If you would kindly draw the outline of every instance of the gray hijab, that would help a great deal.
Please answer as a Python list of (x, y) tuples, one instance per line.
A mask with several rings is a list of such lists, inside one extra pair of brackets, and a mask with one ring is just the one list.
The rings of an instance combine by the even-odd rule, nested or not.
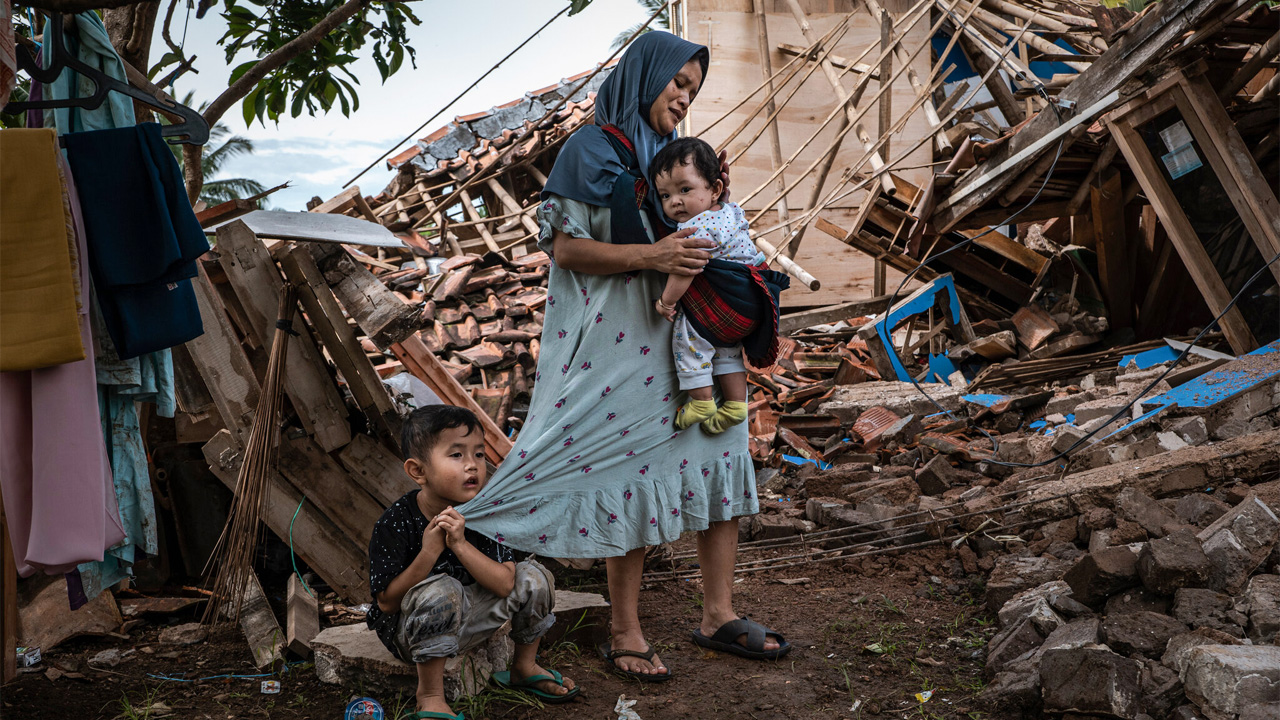
[[(595, 100), (595, 125), (580, 129), (568, 140), (558, 156), (541, 197), (553, 194), (602, 207), (610, 207), (615, 181), (626, 169), (602, 128), (606, 125), (617, 126), (633, 144), (641, 172), (647, 181), (649, 163), (660, 149), (676, 138), (676, 134), (658, 135), (648, 124), (648, 114), (652, 104), (684, 65), (696, 56), (702, 66), (704, 83), (710, 54), (705, 46), (689, 42), (667, 32), (654, 31), (642, 35), (633, 42), (601, 87)], [(651, 216), (663, 217), (652, 187), (645, 201)]]

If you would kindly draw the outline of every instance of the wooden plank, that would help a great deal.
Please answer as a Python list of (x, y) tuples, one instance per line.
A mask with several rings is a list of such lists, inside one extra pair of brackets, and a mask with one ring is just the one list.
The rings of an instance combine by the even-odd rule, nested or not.
[[(304, 502), (304, 496), (275, 471), (267, 474), (267, 500), (263, 520), (276, 536), (291, 547), (296, 554), (348, 603), (355, 604), (369, 601), (368, 560), (365, 549), (350, 540), (312, 502)], [(203, 446), (203, 454), (213, 473), (230, 489), (234, 490), (244, 453), (228, 431), (222, 430)]]
[(511, 450), (512, 444), (493, 421), (488, 417), (471, 396), (441, 363), (439, 359), (429, 351), (417, 335), (413, 335), (392, 346), (391, 350), (404, 365), (406, 369), (428, 385), (441, 400), (449, 404), (470, 409), (479, 419), (485, 435), (486, 457), (493, 465), (498, 465)]
[(192, 281), (205, 333), (185, 344), (189, 355), (210, 393), (224, 426), (235, 433), (240, 442), (247, 442), (249, 429), (260, 398), (260, 385), (252, 367), (231, 326), (218, 295), (213, 289), (204, 268), (199, 266), (199, 276)]
[[(1110, 96), (1137, 74), (1148, 70), (1166, 50), (1219, 4), (1219, 0), (1163, 0), (1152, 8), (1102, 56), (1058, 95), (1058, 100), (1073, 102), (1081, 114)], [(975, 184), (967, 183), (956, 191), (968, 192), (961, 202), (942, 202), (932, 218), (939, 230), (948, 230), (957, 220), (995, 197), (1019, 176), (1017, 172), (986, 173), (982, 168), (995, 168), (1041, 141), (1054, 131), (1063, 130), (1070, 123), (1061, 123), (1053, 112), (1042, 111), (1003, 145), (978, 169)], [(1051, 151), (1052, 144), (1048, 144), (1023, 161), (1022, 167), (1030, 167), (1040, 152)]]
[(830, 323), (884, 312), (888, 308), (889, 295), (882, 296), (784, 315), (779, 318), (779, 335), (788, 335), (796, 331), (816, 325)]
[(1128, 261), (1128, 250), (1125, 224), (1122, 176), (1118, 170), (1111, 169), (1104, 173), (1100, 183), (1091, 188), (1092, 215), (1095, 232), (1101, 288), (1108, 307), (1111, 328), (1128, 328), (1133, 326), (1133, 307), (1132, 286), (1133, 268)]
[(249, 572), (245, 586), (239, 620), (239, 625), (248, 643), (255, 667), (261, 670), (283, 662), (284, 636), (255, 573)]
[[(305, 429), (316, 437), (318, 442), (327, 451), (341, 447), (350, 441), (351, 435), (345, 406), (309, 331), (299, 323), (295, 323), (296, 336), (290, 334), (286, 363), (283, 374), (284, 388)], [(235, 221), (218, 229), (218, 258), (260, 341), (266, 345), (275, 331), (276, 316), (283, 279), (272, 258), (262, 243), (242, 221)]]
[(353, 477), (359, 480), (366, 491), (385, 509), (416, 486), (403, 469), (403, 461), (384, 446), (368, 436), (356, 433), (351, 443), (337, 453), (337, 459)]
[(383, 509), (365, 490), (362, 486), (308, 436), (281, 439), (279, 454), (279, 472), (301, 492), (359, 547), (367, 547), (371, 532)]
[(311, 209), (310, 212), (325, 213), (334, 213), (343, 214), (346, 210), (355, 206), (356, 198), (360, 196), (361, 192), (359, 186), (353, 186), (339, 193), (332, 198)]
[[(1114, 120), (1107, 119), (1106, 123), (1110, 128), (1126, 160), (1158, 214), (1161, 222), (1209, 307), (1215, 316), (1223, 311), (1231, 301), (1231, 295), (1213, 265), (1198, 236), (1141, 137), (1124, 119)], [(1244, 354), (1256, 348), (1257, 342), (1237, 307), (1233, 307), (1219, 320), (1223, 333), (1236, 354)]]
[(361, 329), (381, 350), (416, 331), (419, 326), (417, 310), (402, 300), (345, 250), (333, 244), (308, 243), (308, 247), (325, 279), (345, 310), (357, 323)]
[(307, 659), (312, 653), (311, 642), (319, 632), (319, 616), (317, 600), (303, 584), (296, 572), (289, 579), (287, 589), (286, 612), (286, 647), (293, 655)]
[(401, 420), (393, 401), (351, 327), (345, 320), (345, 315), (310, 253), (305, 247), (295, 246), (280, 256), (281, 267), (298, 291), (298, 296), (311, 324), (371, 426), (382, 440), (395, 448), (399, 447)]

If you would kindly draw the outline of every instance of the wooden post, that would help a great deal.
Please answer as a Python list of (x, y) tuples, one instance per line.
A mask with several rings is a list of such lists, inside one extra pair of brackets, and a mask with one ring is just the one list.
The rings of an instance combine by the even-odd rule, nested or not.
[[(892, 76), (892, 62), (893, 56), (889, 51), (891, 46), (895, 45), (892, 34), (893, 24), (887, 11), (881, 9), (879, 14), (881, 21), (881, 32), (880, 39), (883, 56), (880, 68), (880, 76), (886, 83)], [(892, 111), (892, 91), (881, 94), (879, 104), (879, 122), (878, 129), (883, 141), (881, 152), (887, 157), (891, 156), (890, 146), (892, 141), (889, 135), (893, 120)], [(886, 266), (881, 260), (875, 260), (873, 271), (873, 296), (885, 295), (887, 280)], [(873, 4), (876, 0), (865, 0), (868, 8), (875, 15)], [(873, 192), (865, 196), (874, 203)], [(909, 74), (914, 76), (914, 70), (908, 70)], [(931, 101), (926, 107), (932, 107)], [(945, 138), (945, 133), (938, 135)], [(918, 81), (912, 85), (918, 85)]]
[[(773, 96), (774, 91), (770, 53), (771, 47), (768, 37), (767, 20), (762, 0), (753, 0), (753, 9), (757, 27), (759, 55), (761, 70), (769, 96), (765, 104), (766, 116), (773, 117), (777, 111)], [(772, 164), (774, 170), (779, 170), (783, 164), (777, 118), (775, 117), (769, 123), (768, 131)], [(780, 197), (778, 204), (779, 217), (789, 236), (791, 230), (790, 216), (785, 192), (786, 182), (783, 174), (779, 173), (775, 181)], [(790, 246), (785, 249), (788, 258), (794, 257), (795, 246)]]
[(1101, 287), (1108, 306), (1111, 328), (1133, 327), (1132, 286), (1133, 268), (1126, 262), (1128, 255), (1123, 198), (1122, 177), (1117, 170), (1111, 169), (1104, 174), (1099, 184), (1091, 189), (1093, 219), (1097, 249)]
[(287, 649), (296, 656), (303, 658), (310, 657), (312, 653), (311, 642), (319, 632), (319, 620), (318, 603), (312, 592), (305, 587), (296, 573), (289, 577), (287, 589), (286, 620), (286, 631)]

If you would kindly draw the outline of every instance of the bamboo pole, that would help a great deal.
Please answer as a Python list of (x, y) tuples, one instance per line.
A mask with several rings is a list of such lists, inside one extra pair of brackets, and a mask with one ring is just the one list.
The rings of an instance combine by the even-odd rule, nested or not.
[[(814, 41), (812, 28), (809, 24), (806, 14), (797, 0), (786, 0), (789, 7), (804, 37), (810, 42)], [(828, 59), (824, 58), (820, 63), (824, 74), (838, 95), (844, 96), (843, 87), (840, 81), (840, 75)], [(851, 126), (858, 128), (860, 122), (854, 116), (857, 107), (846, 101), (843, 104)], [(883, 176), (882, 183), (885, 193), (892, 195), (896, 193), (896, 188), (888, 176)], [(882, 88), (891, 87), (891, 82), (887, 82), (881, 77)]]
[(791, 258), (781, 255), (779, 250), (768, 242), (758, 237), (752, 237), (759, 250), (771, 258), (770, 262), (776, 261), (787, 273), (807, 286), (810, 290), (815, 291), (821, 288), (820, 282), (796, 263)]
[[(947, 157), (954, 155), (954, 149), (942, 126), (938, 110), (930, 97), (923, 106), (925, 118), (934, 134), (934, 141), (938, 152)], [(880, 5), (877, 0), (863, 0), (864, 5), (873, 16), (880, 17), (888, 14)], [(923, 86), (914, 68), (908, 66), (907, 76), (912, 87), (918, 94)], [(905, 52), (900, 45), (895, 45), (894, 49), (898, 62), (906, 64)], [(886, 72), (882, 67), (881, 75), (885, 76)], [(882, 45), (884, 44), (883, 29), (882, 27)], [(890, 154), (886, 148), (885, 155)]]
[[(770, 96), (766, 103), (766, 108), (771, 118), (768, 122), (770, 150), (772, 164), (775, 170), (781, 170), (782, 166), (781, 148), (777, 117), (778, 111), (773, 99), (774, 88), (769, 78), (772, 74), (767, 22), (762, 0), (753, 0), (753, 7), (758, 33), (758, 50), (760, 58), (761, 68)], [(778, 204), (779, 217), (790, 232), (790, 214), (785, 194), (782, 194)], [(780, 194), (785, 187), (785, 175), (780, 172), (776, 181)]]

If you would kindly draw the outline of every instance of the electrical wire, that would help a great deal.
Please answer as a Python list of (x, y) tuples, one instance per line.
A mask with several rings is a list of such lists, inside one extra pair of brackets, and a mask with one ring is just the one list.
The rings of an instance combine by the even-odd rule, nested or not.
[[(1257, 271), (1214, 319), (1204, 327), (1162, 374), (1150, 382), (1142, 391), (1135, 393), (1132, 399), (1105, 422), (1076, 440), (1070, 447), (1043, 461), (1032, 463), (1019, 463), (999, 460), (994, 457), (999, 448), (999, 442), (982, 427), (970, 425), (992, 443), (992, 457), (982, 461), (999, 466), (1021, 468), (1044, 467), (1069, 456), (1097, 434), (1123, 416), (1127, 415), (1132, 407), (1182, 362), (1198, 342), (1219, 323), (1222, 317), (1234, 307), (1244, 294), (1280, 256), (1278, 252)], [(1058, 143), (1054, 159), (1038, 189), (1030, 200), (1000, 223), (994, 224), (988, 229), (920, 262), (918, 266), (907, 273), (890, 297), (888, 307), (893, 307), (906, 284), (923, 268), (929, 263), (972, 244), (978, 239), (993, 232), (999, 227), (1010, 224), (1037, 201), (1052, 176), (1061, 156), (1066, 139), (1065, 135)], [(907, 372), (907, 378), (918, 392), (922, 395), (942, 413), (953, 419), (960, 419), (951, 411), (940, 404), (922, 388), (914, 376)], [(905, 369), (906, 365), (890, 342), (886, 349)], [(1062, 117), (1055, 103), (1049, 105), (1061, 123)], [(886, 337), (893, 329), (886, 326)], [(887, 323), (887, 317), (880, 322)]]
[(304, 588), (313, 599), (317, 596), (305, 580), (299, 571), (296, 562), (296, 556), (294, 551), (293, 536), (293, 530), (294, 524), (306, 499), (304, 495), (290, 521), (288, 533), (288, 538), (291, 562), (294, 573), (298, 578)]
[(382, 154), (341, 187), (345, 189), (351, 185), (390, 154), (397, 148), (411, 140), (429, 124), (457, 102), (506, 61), (531, 41), (552, 23), (571, 9), (574, 5), (570, 4), (562, 9), (527, 38), (473, 82), (453, 99), (447, 103), (403, 139)]

